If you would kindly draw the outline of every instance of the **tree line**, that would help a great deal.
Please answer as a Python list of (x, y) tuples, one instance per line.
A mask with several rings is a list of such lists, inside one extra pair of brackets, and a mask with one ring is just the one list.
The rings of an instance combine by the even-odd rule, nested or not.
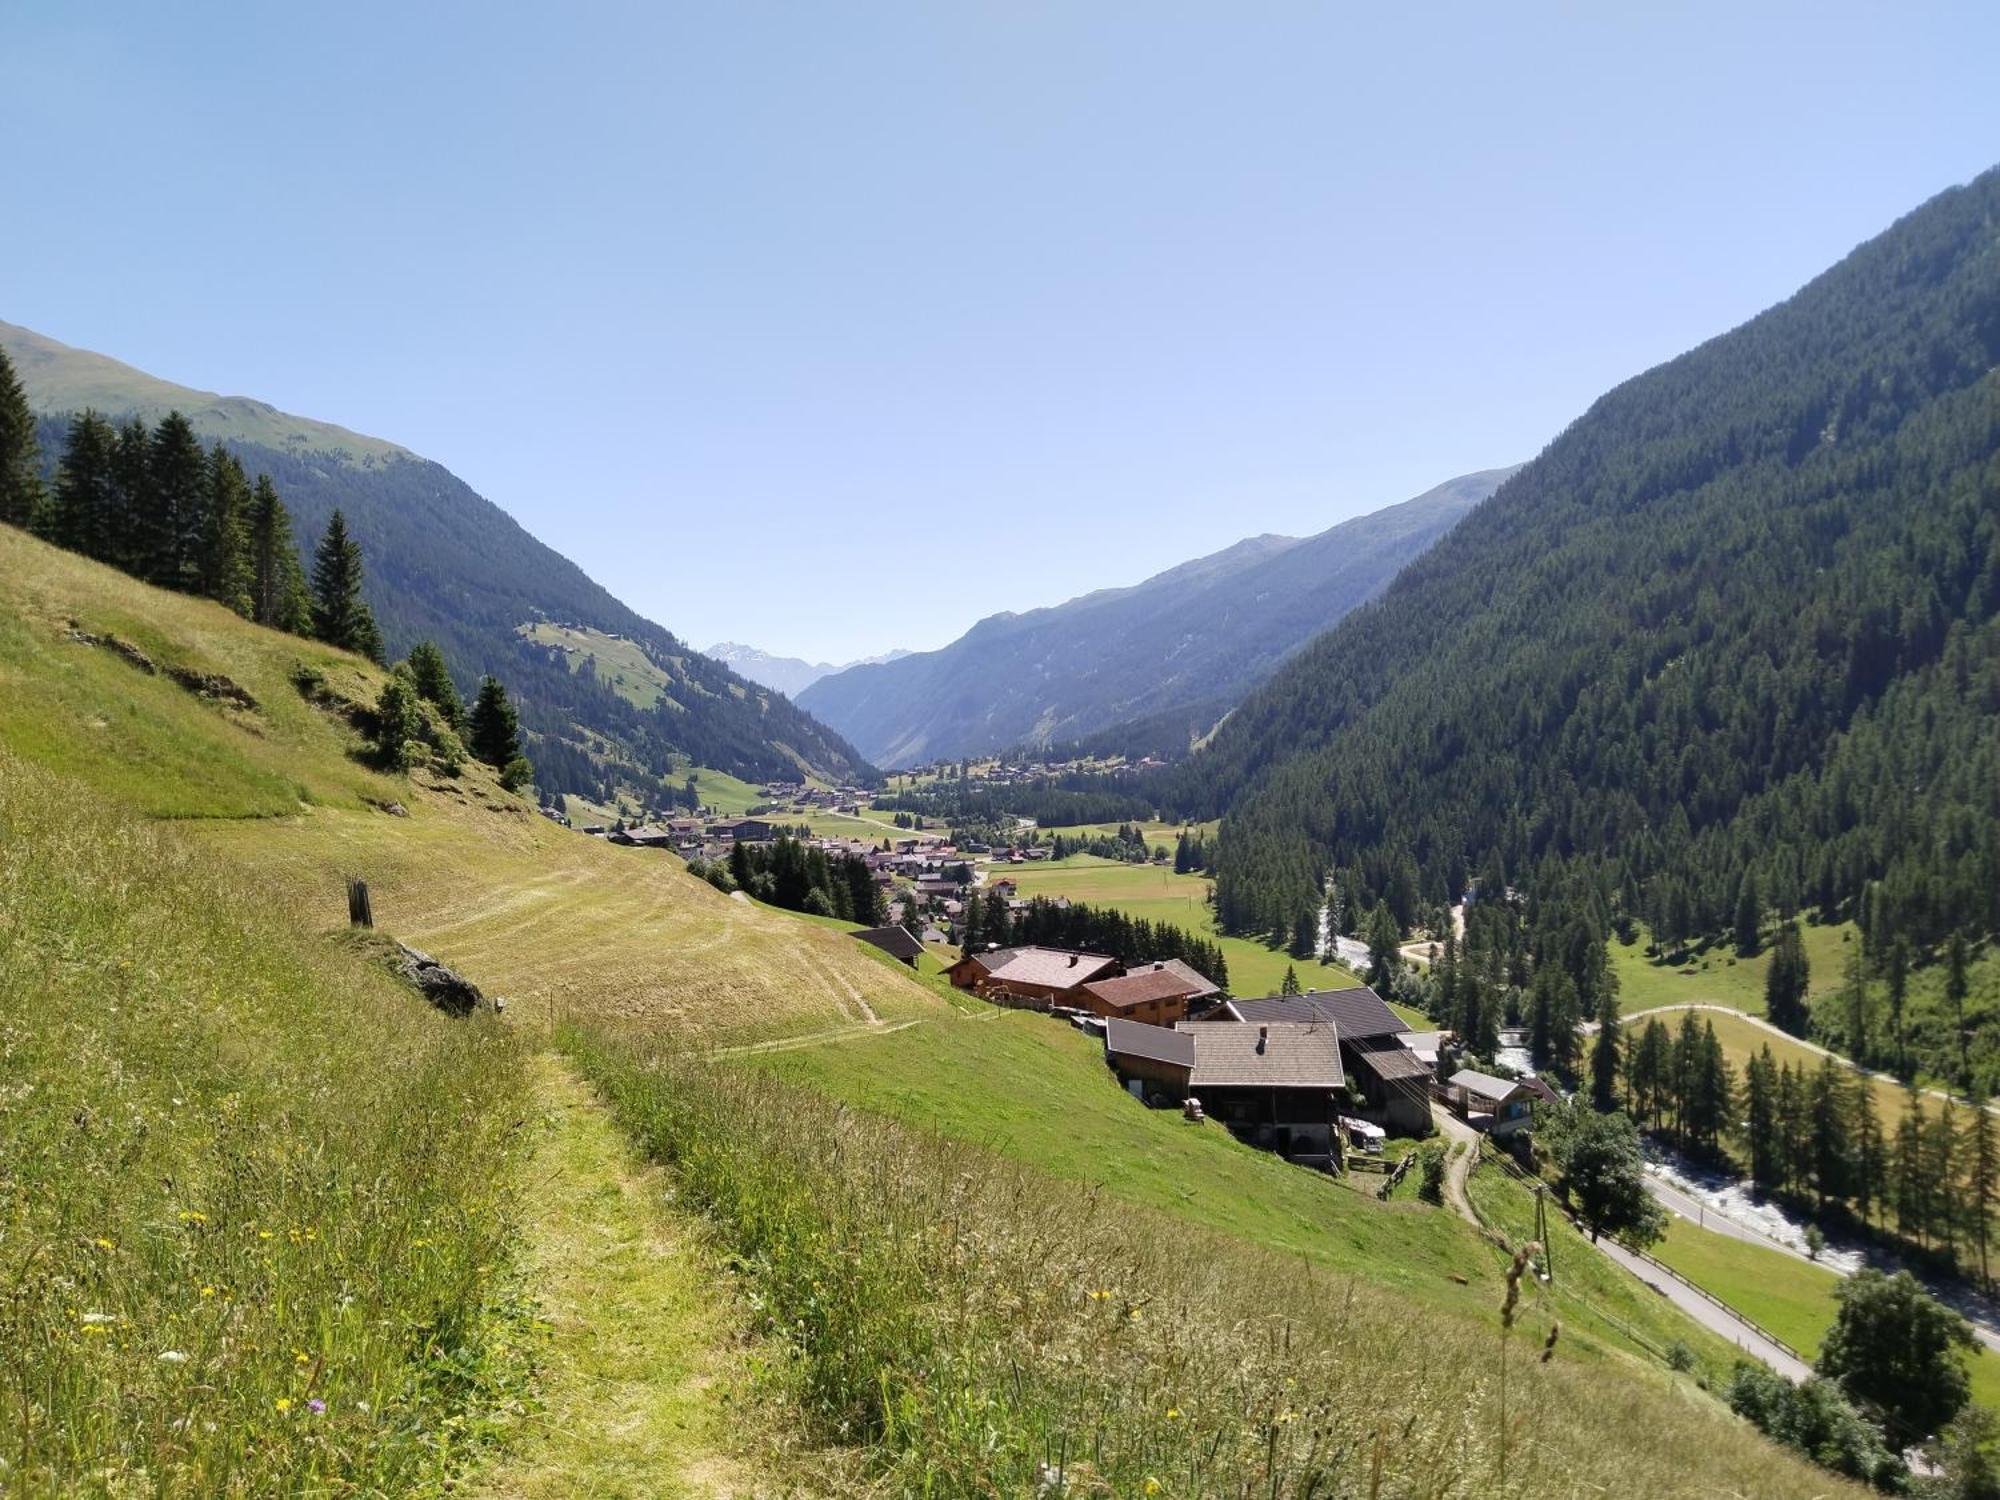
[(833, 856), (786, 834), (766, 844), (734, 843), (726, 860), (712, 862), (690, 861), (690, 871), (724, 891), (741, 890), (766, 903), (812, 915), (832, 917), (872, 928), (882, 922), (881, 896), (872, 872), (862, 857), (844, 854)]

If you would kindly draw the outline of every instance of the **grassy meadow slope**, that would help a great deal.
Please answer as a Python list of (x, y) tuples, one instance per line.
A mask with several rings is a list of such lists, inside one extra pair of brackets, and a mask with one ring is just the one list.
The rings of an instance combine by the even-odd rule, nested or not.
[[(1176, 1493), (1307, 1493), (1363, 1483), (1372, 1462), (1429, 1494), (1588, 1493), (1623, 1476), (1648, 1494), (1831, 1495), (1842, 1488), (1766, 1444), (1645, 1350), (1683, 1336), (1718, 1373), (1725, 1354), (1632, 1284), (1600, 1306), (1530, 1303), (1505, 1416), (1494, 1385), (1501, 1255), (1439, 1209), (1375, 1201), (1126, 1099), (1079, 1037), (1035, 1017), (980, 1018), (839, 931), (719, 895), (662, 854), (617, 848), (556, 828), (472, 765), (459, 779), (371, 770), (348, 718), (303, 699), (292, 679), (306, 665), (349, 700), (373, 701), (379, 671), (0, 529), (0, 1011), (10, 1072), (33, 1087), (0, 1095), (2, 1236), (25, 1237), (52, 1276), (10, 1307), (0, 1375), (34, 1414), (18, 1462), (39, 1464), (28, 1493), (75, 1490), (80, 1472), (147, 1473), (165, 1493), (424, 1492), (483, 1438), (518, 1433), (518, 1305), (589, 1197), (526, 1193), (520, 1129), (548, 1105), (523, 1052), (553, 1033), (612, 1099), (631, 1137), (672, 1171), (678, 1215), (698, 1206), (739, 1257), (737, 1280), (683, 1281), (622, 1305), (660, 1309), (604, 1363), (574, 1320), (557, 1328), (548, 1378), (618, 1371), (706, 1369), (689, 1337), (777, 1340), (757, 1395), (799, 1415), (806, 1442), (850, 1451), (831, 1470), (930, 1493), (1013, 1492), (1112, 1432), (1102, 1472)], [(537, 1483), (597, 1484), (625, 1417), (721, 1434), (721, 1385), (598, 1401), (586, 1385), (537, 1395), (575, 1418), (522, 1448)], [(379, 923), (509, 997), (504, 1017), (445, 1024), (342, 941), (344, 875), (369, 879)], [(912, 1226), (955, 1192), (966, 1207), (944, 1261)], [(627, 1444), (649, 1493), (680, 1485), (649, 1467), (676, 1442), (659, 1428)], [(229, 678), (254, 708), (196, 695), (171, 670)], [(634, 1219), (595, 1274), (614, 1277), (655, 1231)], [(1555, 1362), (1530, 1368), (1524, 1349), (1558, 1315), (1566, 1330)], [(112, 636), (146, 653), (150, 674), (107, 643)], [(1514, 1455), (1506, 1483), (1489, 1480), (1502, 1445)], [(682, 1317), (696, 1294), (730, 1303)]]
[(342, 945), (298, 943), (285, 912), (252, 882), (171, 832), (148, 826), (77, 784), (0, 749), (0, 1250), (8, 1266), (8, 1295), (0, 1301), (0, 1483), (11, 1494), (247, 1495), (306, 1492), (410, 1493), (445, 1478), (524, 1382), (525, 1317), (513, 1304), (514, 1226), (506, 1187), (516, 1146), (522, 1053), (516, 1032), (490, 1023), (452, 1024)]
[[(293, 516), (297, 540), (308, 549), (337, 507), (367, 558), (365, 590), (393, 657), (426, 637), (442, 644), (467, 698), (485, 672), (506, 680), (530, 735), (538, 738), (547, 791), (593, 790), (604, 768), (584, 769), (589, 734), (608, 736), (629, 765), (657, 765), (666, 755), (752, 777), (791, 776), (803, 765), (841, 779), (867, 770), (847, 743), (779, 695), (745, 680), (628, 607), (451, 472), (398, 446), (276, 410), (263, 402), (193, 390), (10, 324), (0, 323), (0, 345), (16, 363), (50, 465), (63, 445), (69, 416), (85, 404), (118, 419), (134, 414), (154, 421), (173, 408), (184, 412), (202, 438), (227, 443), (251, 473), (269, 473)], [(673, 691), (659, 709), (573, 672), (563, 653), (527, 640), (522, 630), (542, 624), (569, 626), (627, 645)]]

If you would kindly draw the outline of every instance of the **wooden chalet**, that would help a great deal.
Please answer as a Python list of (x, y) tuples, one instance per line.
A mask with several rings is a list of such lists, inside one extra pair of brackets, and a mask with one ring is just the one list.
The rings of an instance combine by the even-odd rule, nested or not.
[(1057, 1004), (1074, 1005), (1077, 991), (1087, 983), (1121, 974), (1124, 967), (1113, 957), (1030, 945), (970, 954), (946, 970), (952, 986), (1021, 1008), (1046, 1010)]
[(1075, 1001), (1078, 1007), (1104, 1017), (1118, 1017), (1159, 1026), (1171, 1026), (1188, 1017), (1192, 1004), (1218, 994), (1218, 987), (1190, 966), (1176, 960), (1146, 964), (1124, 975), (1088, 983), (1078, 988)]
[(1353, 1087), (1365, 1102), (1365, 1111), (1400, 1132), (1419, 1136), (1431, 1133), (1430, 1092), (1434, 1066), (1404, 1040), (1421, 1035), (1435, 1047), (1435, 1035), (1415, 1033), (1370, 987), (1359, 986), (1348, 989), (1225, 1002), (1206, 1019), (1211, 1022), (1322, 1024), (1335, 1029), (1342, 1058)]
[(1115, 1017), (1105, 1023), (1105, 1060), (1132, 1094), (1153, 1105), (1180, 1104), (1198, 1098), (1202, 1111), (1248, 1142), (1293, 1158), (1326, 1164), (1334, 1154), (1340, 1095), (1346, 1084), (1339, 1044), (1332, 1028), (1322, 1023), (1273, 1023), (1242, 1025), (1184, 1023), (1171, 1029)]

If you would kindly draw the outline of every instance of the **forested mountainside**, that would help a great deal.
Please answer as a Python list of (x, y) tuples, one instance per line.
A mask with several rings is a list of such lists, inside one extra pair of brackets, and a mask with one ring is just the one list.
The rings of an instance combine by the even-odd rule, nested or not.
[(1128, 720), (1156, 719), (1199, 703), (1232, 704), (1298, 647), (1384, 587), (1397, 570), (1437, 539), (1514, 471), (1498, 468), (1455, 478), (1413, 499), (1346, 522), (1310, 538), (1256, 536), (1128, 587), (1100, 590), (1051, 608), (989, 616), (948, 647), (824, 677), (801, 693), (798, 701), (882, 764), (896, 765), (1075, 740)]
[(1233, 809), (1223, 825), (1216, 887), (1221, 919), (1234, 930), (1273, 930), (1316, 904), (1323, 879), (1338, 876), (1353, 913), (1386, 896), (1401, 915), (1462, 889), (1469, 875), (1551, 889), (1565, 868), (1667, 937), (1720, 929), (1746, 892), (1784, 911), (1814, 905), (1919, 943), (2000, 921), (2000, 242), (2000, 169), (1932, 200), (1765, 314), (1611, 391), (1389, 588), (1295, 658), (1240, 709), (1168, 793), (1187, 812)]
[[(367, 595), (393, 658), (426, 637), (440, 643), (465, 693), (489, 671), (507, 681), (535, 743), (533, 754), (542, 791), (598, 794), (604, 778), (665, 781), (691, 762), (754, 779), (796, 775), (804, 768), (843, 781), (869, 772), (851, 746), (778, 694), (747, 681), (630, 609), (448, 470), (386, 442), (277, 411), (263, 403), (180, 387), (13, 325), (0, 322), (0, 338), (41, 421), (39, 437), (50, 465), (62, 450), (68, 415), (87, 405), (115, 418), (134, 415), (150, 421), (179, 408), (204, 438), (224, 441), (251, 473), (268, 472), (297, 522), (297, 539), (308, 549), (337, 506), (366, 556)], [(608, 672), (580, 670), (592, 637), (629, 641), (651, 666), (646, 692), (621, 691)], [(578, 627), (574, 639), (530, 639), (525, 627)]]

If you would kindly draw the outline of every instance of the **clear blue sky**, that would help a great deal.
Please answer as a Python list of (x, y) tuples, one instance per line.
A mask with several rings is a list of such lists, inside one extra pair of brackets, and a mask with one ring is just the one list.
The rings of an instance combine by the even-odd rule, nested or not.
[(699, 645), (723, 636), (817, 658), (940, 644), (979, 616), (1136, 578), (1256, 531), (1311, 532), (1464, 471), (1530, 456), (1605, 387), (1759, 311), (1931, 194), (2000, 160), (2000, 6), (1889, 4), (1444, 5), (1052, 3), (766, 4), (183, 4), (0, 0), (0, 138), (5, 144), (0, 316), (194, 385), (244, 394), (399, 441), (446, 464), (633, 604)]

